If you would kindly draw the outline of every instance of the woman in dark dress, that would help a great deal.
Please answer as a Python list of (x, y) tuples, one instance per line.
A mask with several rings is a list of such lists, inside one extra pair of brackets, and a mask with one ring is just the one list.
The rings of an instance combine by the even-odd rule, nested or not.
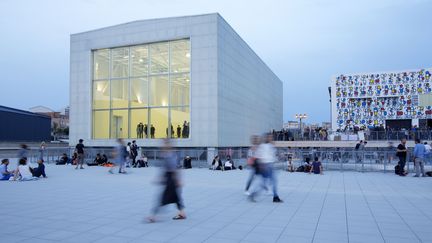
[(176, 203), (178, 210), (178, 214), (172, 219), (174, 220), (187, 219), (184, 211), (184, 207), (181, 196), (181, 183), (177, 169), (177, 155), (172, 151), (169, 139), (164, 139), (163, 171), (162, 184), (164, 185), (164, 189), (161, 196), (160, 203), (153, 210), (152, 215), (148, 219), (149, 222), (155, 222), (155, 217), (161, 207), (172, 203)]

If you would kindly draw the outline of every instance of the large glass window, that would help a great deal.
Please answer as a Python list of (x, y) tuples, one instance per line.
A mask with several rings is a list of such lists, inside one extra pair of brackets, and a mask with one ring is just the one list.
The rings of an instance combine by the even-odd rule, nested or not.
[(111, 115), (111, 138), (127, 138), (129, 137), (128, 126), (128, 110), (112, 110)]
[(148, 47), (146, 46), (133, 46), (135, 47), (131, 47), (131, 75), (132, 77), (143, 76), (147, 75), (148, 71)]
[(110, 50), (108, 49), (102, 49), (100, 50), (94, 51), (93, 56), (93, 78), (96, 79), (105, 79), (109, 78), (109, 68), (110, 54)]
[(96, 109), (109, 109), (110, 107), (110, 103), (109, 105), (110, 99), (110, 92), (109, 81), (105, 80), (103, 81), (94, 81), (93, 84), (93, 108)]
[(172, 75), (171, 78), (171, 91), (170, 89), (171, 95), (171, 104), (169, 105), (176, 106), (182, 106), (189, 105), (189, 100), (190, 84), (189, 86), (190, 79), (189, 74), (184, 74), (180, 75)]
[(153, 108), (151, 109), (150, 110), (150, 137), (153, 138), (167, 138), (168, 136), (168, 108)]
[(178, 40), (116, 48), (96, 50), (93, 51), (93, 81), (92, 120), (93, 128), (92, 133), (94, 139), (125, 138), (146, 139), (171, 137), (176, 138), (190, 138), (190, 39)]
[(133, 138), (143, 139), (144, 138), (148, 138), (149, 133), (148, 130), (148, 109), (131, 109), (130, 111), (130, 115), (131, 123), (130, 121), (131, 127), (131, 132), (130, 137)]
[(129, 75), (129, 48), (114, 48), (116, 49), (112, 49), (112, 66), (111, 75), (113, 78), (117, 78), (128, 77)]
[(173, 126), (174, 133), (173, 137), (178, 138), (187, 138), (189, 137), (190, 115), (189, 106), (186, 106), (182, 107), (174, 107), (170, 109), (171, 122)]
[(167, 42), (162, 42), (164, 43), (150, 44), (151, 72), (152, 74), (163, 73), (167, 73), (169, 70), (169, 43)]
[(128, 102), (129, 102), (128, 98), (129, 94), (128, 81), (127, 79), (124, 79), (120, 80), (111, 80), (111, 108), (128, 108)]
[(172, 73), (183, 72), (189, 72), (190, 64), (189, 66), (190, 58), (190, 54), (189, 41), (187, 40), (181, 40), (177, 41), (171, 42), (170, 46), (171, 56), (171, 71)]
[(109, 123), (106, 121), (109, 121), (109, 111), (105, 110), (106, 111), (94, 111), (93, 114), (93, 136), (94, 138), (107, 139), (110, 137), (109, 134)]
[(166, 75), (162, 76), (152, 76), (150, 79), (150, 105), (153, 106), (168, 106), (169, 104), (169, 99), (168, 95), (169, 91), (168, 77), (169, 76)]
[(130, 98), (131, 103), (131, 107), (144, 107), (148, 106), (148, 83), (147, 78), (134, 78), (136, 79), (131, 79), (130, 93), (131, 97)]

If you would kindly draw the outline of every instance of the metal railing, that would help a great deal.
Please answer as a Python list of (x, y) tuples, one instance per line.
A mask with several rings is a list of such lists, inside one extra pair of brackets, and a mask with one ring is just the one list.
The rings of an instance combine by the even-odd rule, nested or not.
[[(277, 154), (278, 158), (277, 167), (284, 170), (287, 169), (287, 162), (290, 158), (295, 168), (300, 167), (308, 157), (311, 163), (317, 156), (322, 163), (324, 170), (355, 171), (362, 172), (394, 172), (394, 167), (398, 162), (395, 149), (381, 148), (366, 148), (363, 150), (356, 150), (352, 148), (310, 148), (306, 149), (298, 148), (277, 148)], [(192, 158), (192, 168), (209, 168), (210, 164), (208, 158), (207, 149), (203, 148), (192, 148), (188, 149), (176, 149), (175, 151), (178, 155), (179, 161), (179, 165), (183, 165), (183, 160), (186, 155)], [(241, 165), (246, 168), (247, 152), (247, 148), (222, 149), (220, 148), (217, 153), (224, 162), (229, 154), (237, 167)], [(65, 152), (70, 158), (74, 152), (74, 148), (67, 147), (63, 148), (47, 148), (44, 153), (44, 159), (48, 165), (56, 162)], [(150, 166), (160, 166), (162, 161), (162, 150), (154, 148), (140, 148), (138, 159), (142, 154), (147, 157)], [(112, 156), (113, 148), (85, 148), (85, 163), (91, 163), (98, 153), (107, 155), (108, 159), (112, 161)], [(0, 158), (16, 158), (18, 153), (18, 149), (0, 150)], [(27, 154), (28, 159), (31, 163), (35, 163), (41, 155), (38, 149), (30, 149)], [(407, 168), (410, 172), (414, 169), (412, 155), (412, 148), (408, 148)], [(426, 164), (427, 170), (432, 170), (432, 156), (426, 157)]]
[[(274, 141), (317, 141), (340, 140), (359, 140), (358, 133), (352, 132), (333, 132), (329, 131), (324, 134), (321, 134), (315, 131), (302, 132), (295, 130), (293, 131), (278, 131), (273, 133)], [(432, 140), (432, 130), (420, 130), (412, 131), (407, 130), (403, 131), (364, 131), (364, 140), (376, 141), (399, 140), (406, 137), (409, 140), (413, 139), (418, 138), (422, 140)]]

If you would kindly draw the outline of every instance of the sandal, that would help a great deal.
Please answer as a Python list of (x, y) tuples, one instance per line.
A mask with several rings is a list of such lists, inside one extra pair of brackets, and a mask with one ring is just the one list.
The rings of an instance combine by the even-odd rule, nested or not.
[(186, 216), (178, 214), (178, 216), (177, 214), (174, 218), (173, 216), (173, 220), (181, 220), (186, 219)]

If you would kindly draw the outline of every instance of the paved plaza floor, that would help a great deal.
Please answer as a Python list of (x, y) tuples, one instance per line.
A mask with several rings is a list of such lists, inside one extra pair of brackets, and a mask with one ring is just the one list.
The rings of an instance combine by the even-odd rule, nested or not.
[(48, 178), (29, 182), (0, 182), (1, 219), (0, 242), (187, 242), (333, 242), (432, 242), (432, 178), (400, 177), (390, 173), (327, 172), (323, 175), (278, 172), (279, 193), (284, 202), (280, 204), (272, 203), (272, 196), (262, 194), (255, 203), (248, 201), (242, 190), (250, 171), (211, 171), (204, 169), (182, 170), (184, 186), (183, 194), (188, 219), (176, 222), (170, 218), (176, 214), (175, 206), (168, 206), (160, 216), (158, 222), (151, 224), (143, 222), (154, 204), (160, 189), (154, 182), (159, 172), (157, 168), (130, 169), (131, 174), (107, 174), (107, 168), (97, 167), (87, 167), (83, 170), (75, 170), (70, 166), (46, 165)]

